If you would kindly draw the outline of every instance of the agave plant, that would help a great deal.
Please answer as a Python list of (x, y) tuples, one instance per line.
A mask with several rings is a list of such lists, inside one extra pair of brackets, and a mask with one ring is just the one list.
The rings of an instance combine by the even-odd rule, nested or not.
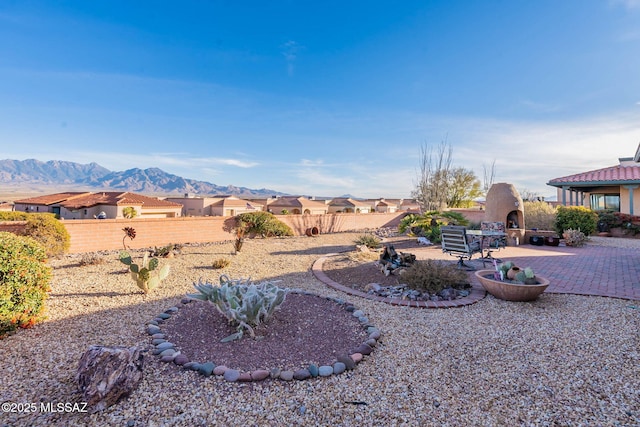
[(220, 275), (220, 285), (216, 286), (210, 283), (201, 281), (193, 284), (198, 293), (194, 294), (187, 294), (189, 298), (211, 302), (217, 310), (227, 318), (230, 324), (236, 326), (237, 332), (223, 339), (222, 342), (228, 342), (242, 338), (246, 329), (252, 338), (255, 338), (254, 327), (267, 321), (270, 316), (285, 300), (288, 291), (275, 285), (271, 282), (254, 283), (249, 279), (231, 279), (225, 275)]

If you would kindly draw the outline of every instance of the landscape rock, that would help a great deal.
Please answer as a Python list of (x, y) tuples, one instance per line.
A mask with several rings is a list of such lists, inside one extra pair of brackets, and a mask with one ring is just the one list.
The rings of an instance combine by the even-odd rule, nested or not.
[(95, 412), (103, 410), (116, 403), (120, 398), (127, 396), (137, 388), (142, 379), (143, 373), (143, 355), (137, 347), (128, 348), (123, 346), (108, 347), (106, 346), (92, 345), (81, 357), (76, 375), (76, 381), (80, 391), (83, 395), (83, 399)]

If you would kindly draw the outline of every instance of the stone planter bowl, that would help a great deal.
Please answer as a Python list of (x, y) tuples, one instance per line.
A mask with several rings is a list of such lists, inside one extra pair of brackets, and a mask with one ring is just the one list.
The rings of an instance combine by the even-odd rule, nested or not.
[(533, 285), (521, 284), (498, 281), (493, 279), (494, 270), (479, 270), (474, 273), (487, 292), (497, 298), (508, 301), (532, 301), (545, 291), (549, 284), (548, 280), (542, 277), (536, 276), (538, 283)]

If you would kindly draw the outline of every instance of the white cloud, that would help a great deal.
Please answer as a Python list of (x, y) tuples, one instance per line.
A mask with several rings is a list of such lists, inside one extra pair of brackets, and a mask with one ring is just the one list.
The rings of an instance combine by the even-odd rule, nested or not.
[(298, 56), (299, 52), (305, 48), (295, 41), (290, 40), (280, 46), (282, 55), (284, 56), (287, 66), (287, 72), (290, 77), (294, 74), (294, 66)]
[(610, 3), (615, 6), (621, 5), (623, 7), (629, 9), (636, 9), (640, 8), (640, 0), (610, 0)]

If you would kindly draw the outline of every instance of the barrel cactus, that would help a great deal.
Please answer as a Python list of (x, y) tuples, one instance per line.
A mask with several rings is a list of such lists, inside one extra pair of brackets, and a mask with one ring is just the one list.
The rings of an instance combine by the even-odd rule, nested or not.
[(236, 326), (236, 332), (221, 341), (228, 342), (242, 338), (246, 329), (252, 338), (255, 338), (255, 332), (253, 328), (266, 321), (277, 308), (285, 301), (287, 290), (279, 287), (271, 282), (254, 283), (249, 279), (231, 279), (223, 274), (220, 278), (220, 284), (216, 286), (210, 283), (201, 281), (193, 284), (198, 293), (187, 295), (193, 299), (211, 302), (221, 314), (227, 318), (230, 324)]
[(167, 264), (158, 269), (159, 265), (159, 260), (156, 258), (149, 258), (149, 254), (145, 251), (141, 265), (133, 263), (131, 255), (126, 251), (121, 251), (119, 259), (124, 264), (128, 266), (131, 274), (131, 276), (141, 290), (145, 293), (147, 293), (158, 286), (169, 274), (170, 266)]

